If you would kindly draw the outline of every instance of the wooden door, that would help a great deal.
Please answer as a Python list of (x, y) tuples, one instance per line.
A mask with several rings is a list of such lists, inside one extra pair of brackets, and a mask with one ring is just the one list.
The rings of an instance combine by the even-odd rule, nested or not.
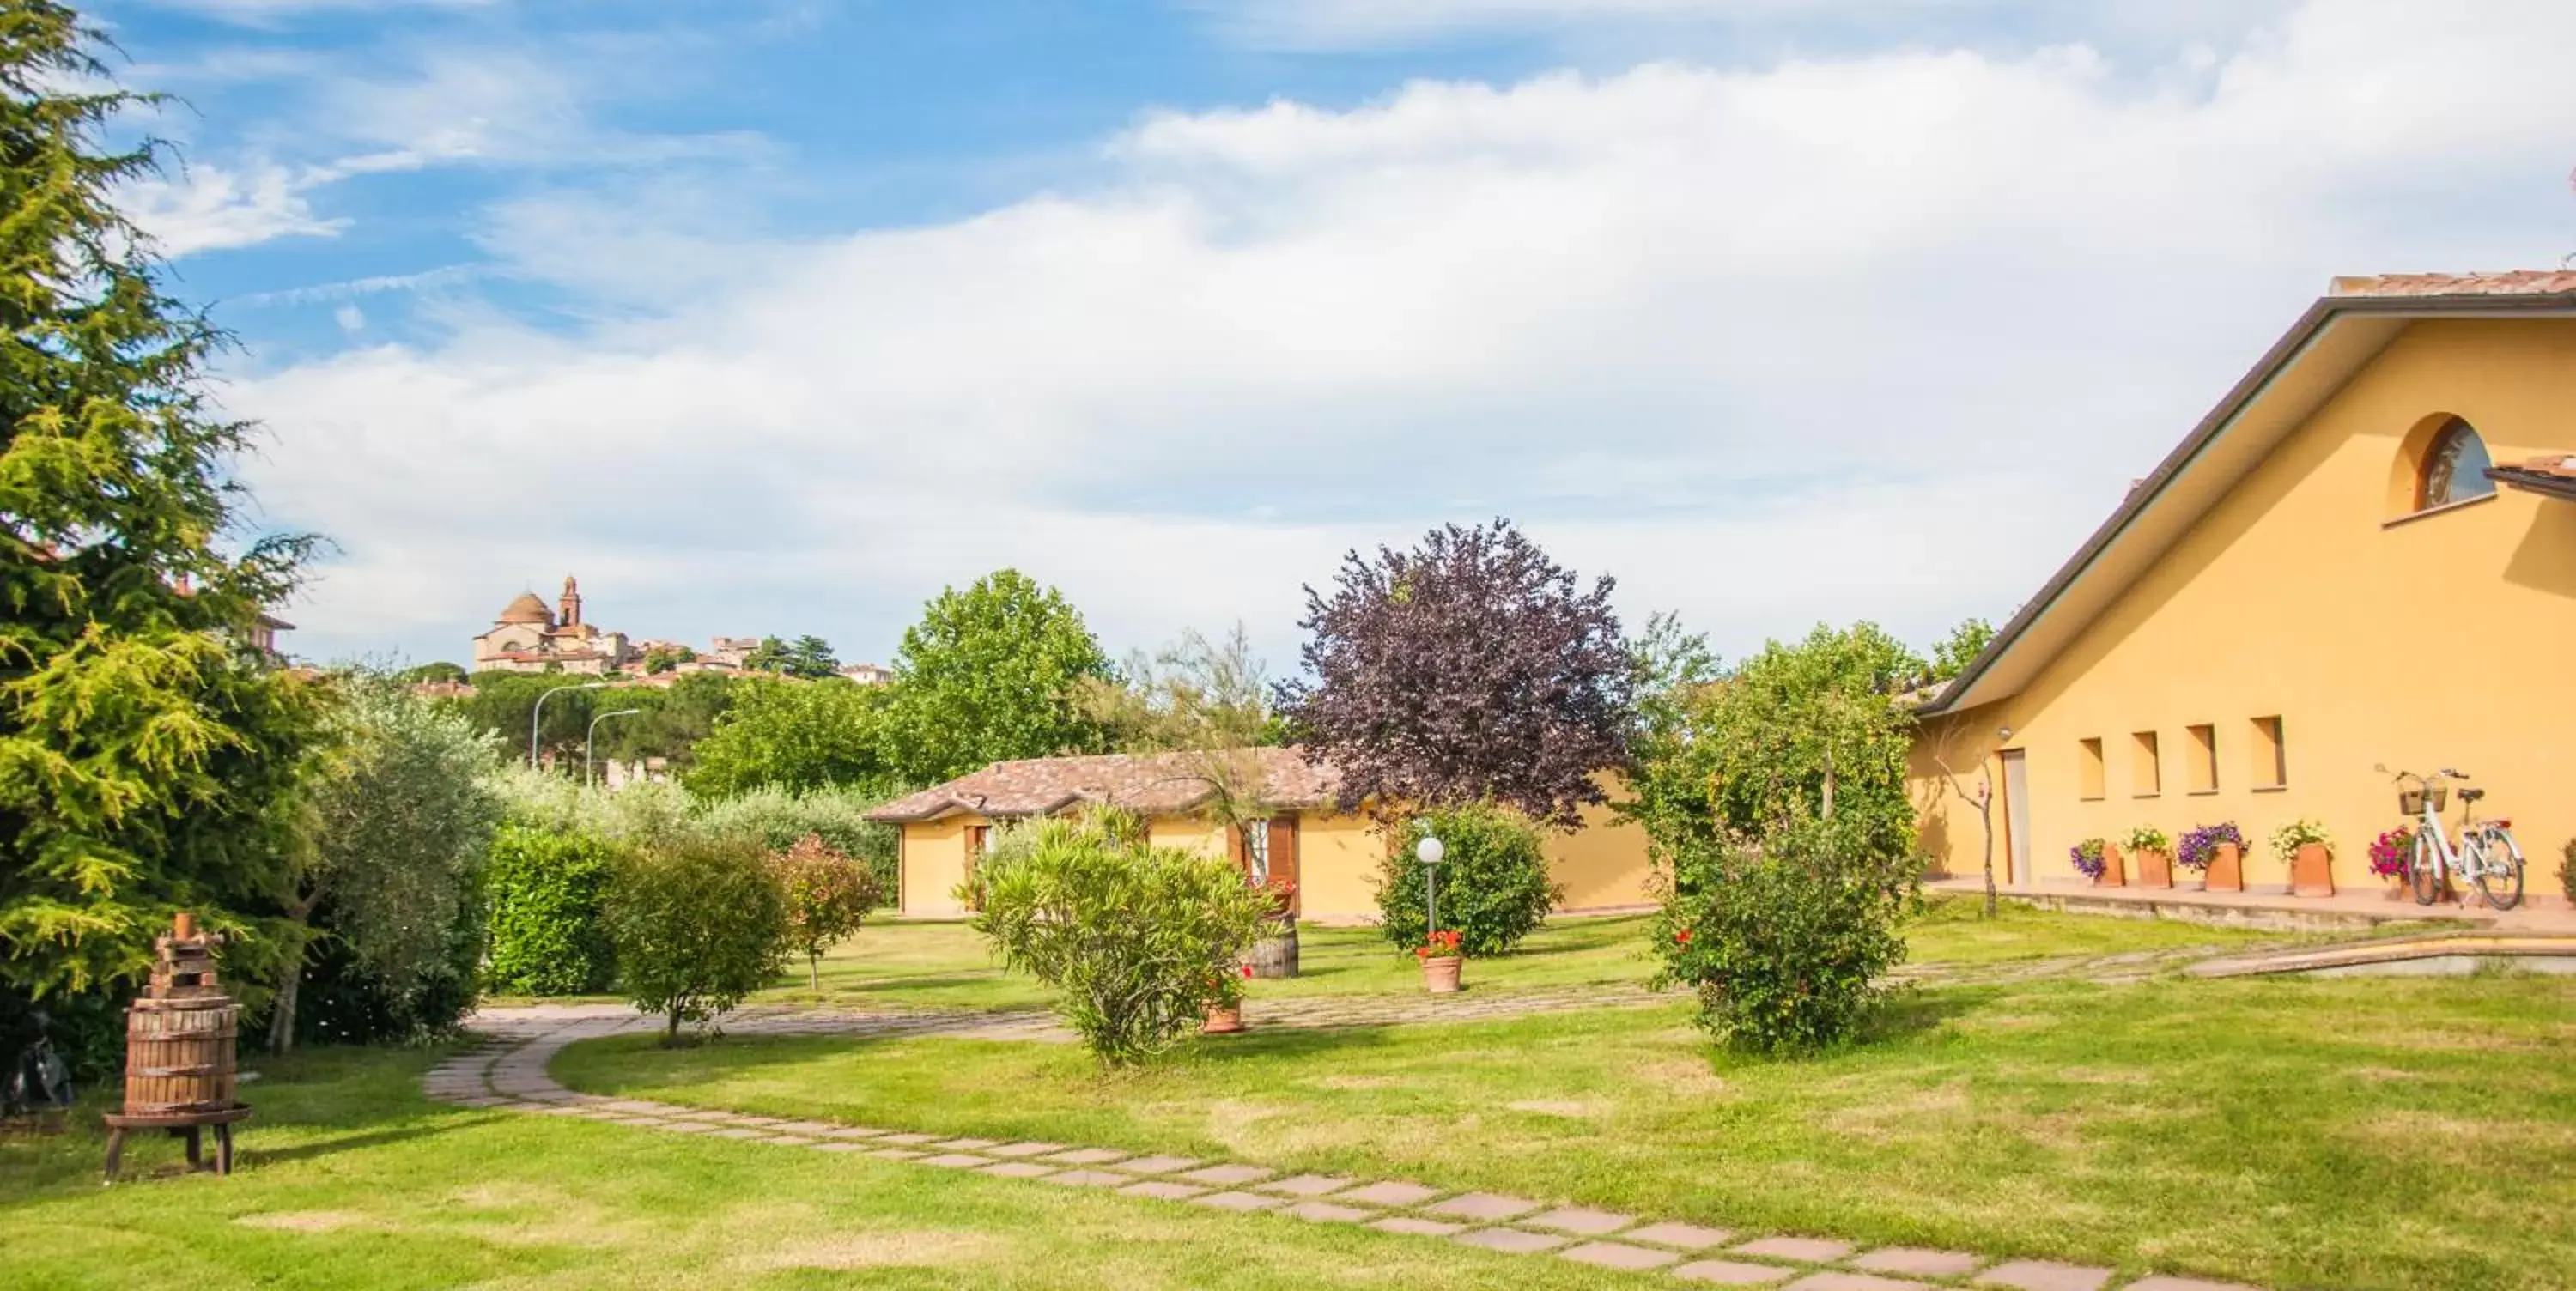
[(2010, 749), (2001, 752), (2005, 800), (2005, 813), (2010, 881), (2015, 890), (2028, 891), (2034, 887), (2032, 869), (2026, 758), (2024, 750)]
[(1299, 866), (1297, 821), (1294, 815), (1283, 815), (1267, 821), (1270, 877), (1272, 887), (1293, 887), (1289, 908), (1292, 915), (1298, 913), (1302, 905), (1302, 883)]

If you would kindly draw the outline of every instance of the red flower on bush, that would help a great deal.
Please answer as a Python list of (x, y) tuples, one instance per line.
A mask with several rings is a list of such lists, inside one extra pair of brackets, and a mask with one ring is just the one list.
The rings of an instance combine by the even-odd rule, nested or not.
[(1253, 979), (1254, 974), (1253, 968), (1249, 963), (1245, 963), (1240, 965), (1241, 976), (1247, 980)]
[(1679, 944), (1688, 946), (1692, 937), (1692, 930), (1685, 928), (1675, 931), (1675, 941)]
[(1455, 957), (1459, 955), (1460, 933), (1456, 931), (1434, 931), (1428, 935), (1425, 945), (1416, 948), (1414, 952), (1419, 959)]

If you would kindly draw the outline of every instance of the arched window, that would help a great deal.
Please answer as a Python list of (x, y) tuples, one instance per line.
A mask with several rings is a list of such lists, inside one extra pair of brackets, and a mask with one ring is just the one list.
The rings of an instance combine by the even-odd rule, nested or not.
[(2453, 418), (2435, 434), (2423, 460), (2416, 501), (2419, 511), (2494, 494), (2495, 484), (2485, 475), (2492, 462), (2480, 436), (2466, 421)]

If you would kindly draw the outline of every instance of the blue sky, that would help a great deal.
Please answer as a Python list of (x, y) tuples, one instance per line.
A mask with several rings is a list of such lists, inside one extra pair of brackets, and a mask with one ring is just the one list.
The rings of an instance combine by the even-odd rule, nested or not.
[(266, 524), (323, 531), (340, 551), (289, 613), (308, 656), (456, 657), (509, 596), (580, 572), (596, 621), (645, 637), (820, 632), (848, 658), (884, 658), (923, 597), (1007, 563), (1064, 586), (1114, 650), (1243, 620), (1279, 667), (1292, 661), (1301, 594), (1347, 547), (1406, 542), (1433, 523), (1510, 514), (1579, 570), (1617, 575), (1627, 615), (1676, 608), (1732, 653), (1822, 619), (1876, 618), (1920, 641), (1963, 614), (2004, 617), (2334, 273), (2549, 265), (2576, 246), (2576, 96), (2549, 54), (2576, 39), (2570, 7), (2545, 3), (1891, 0), (1215, 0), (1192, 3), (595, 3), (588, 0), (124, 0), (95, 9), (126, 53), (125, 79), (186, 100), (142, 127), (178, 142), (188, 166), (129, 199), (173, 254), (179, 289), (241, 335), (224, 398), (268, 433), (244, 469)]

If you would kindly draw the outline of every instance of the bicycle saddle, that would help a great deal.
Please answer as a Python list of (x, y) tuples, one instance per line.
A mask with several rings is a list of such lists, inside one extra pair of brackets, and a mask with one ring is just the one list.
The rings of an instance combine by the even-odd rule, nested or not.
[(2463, 788), (2457, 791), (2460, 798), (2465, 802), (2475, 802), (2483, 798), (2485, 791), (2479, 788)]

